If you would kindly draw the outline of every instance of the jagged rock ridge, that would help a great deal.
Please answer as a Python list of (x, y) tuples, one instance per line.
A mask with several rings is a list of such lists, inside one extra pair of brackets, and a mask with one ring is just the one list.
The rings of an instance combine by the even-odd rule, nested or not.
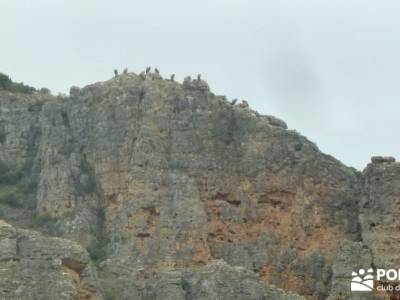
[[(36, 228), (47, 234), (75, 241), (88, 249), (99, 274), (92, 279), (103, 288), (86, 295), (90, 298), (144, 299), (284, 299), (285, 295), (271, 286), (312, 299), (334, 299), (351, 295), (348, 286), (352, 270), (361, 263), (380, 264), (379, 251), (384, 251), (382, 244), (372, 242), (379, 230), (389, 230), (387, 223), (377, 223), (376, 206), (388, 200), (397, 208), (393, 191), (396, 185), (398, 164), (388, 159), (376, 160), (361, 174), (318, 150), (316, 146), (275, 117), (260, 115), (245, 105), (234, 105), (221, 96), (214, 95), (203, 80), (186, 80), (183, 84), (170, 80), (163, 80), (159, 73), (138, 74), (124, 73), (108, 81), (72, 89), (69, 97), (60, 99), (41, 94), (24, 95), (0, 92), (0, 160), (7, 175), (0, 179), (0, 200), (4, 218), (15, 226)], [(373, 180), (383, 177), (388, 179), (379, 198), (373, 192), (380, 189)], [(385, 258), (390, 263), (398, 258), (386, 249)], [(15, 175), (9, 170), (19, 170)]]

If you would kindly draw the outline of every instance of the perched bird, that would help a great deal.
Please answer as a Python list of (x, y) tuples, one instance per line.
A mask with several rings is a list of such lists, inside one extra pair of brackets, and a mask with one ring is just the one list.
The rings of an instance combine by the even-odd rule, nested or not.
[(170, 79), (173, 83), (175, 76), (175, 74), (171, 74)]
[(128, 68), (126, 68), (123, 70), (123, 74), (128, 74)]
[(146, 79), (146, 76), (145, 72), (141, 72), (139, 75), (143, 81), (144, 80)]
[(155, 73), (158, 74), (159, 74), (159, 71), (156, 67), (155, 69)]
[(232, 100), (231, 104), (234, 105), (237, 103), (237, 99), (236, 98)]
[(197, 76), (197, 80), (200, 81), (201, 79), (201, 74), (198, 74)]
[(151, 67), (147, 67), (146, 70), (146, 74), (150, 73)]
[(249, 105), (247, 101), (246, 100), (242, 100), (242, 106), (245, 107), (249, 107)]
[(115, 77), (119, 76), (118, 75), (118, 70), (116, 69), (115, 68), (114, 73)]

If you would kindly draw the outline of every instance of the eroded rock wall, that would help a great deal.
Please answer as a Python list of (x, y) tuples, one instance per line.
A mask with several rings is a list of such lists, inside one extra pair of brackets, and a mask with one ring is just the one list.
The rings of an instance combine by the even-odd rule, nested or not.
[(85, 249), (76, 243), (65, 239), (47, 237), (32, 231), (17, 229), (1, 220), (0, 221), (0, 299), (103, 299), (102, 291), (98, 283), (95, 270)]
[[(397, 258), (390, 254), (395, 242), (386, 239), (373, 242), (377, 230), (396, 230), (391, 217), (381, 223), (377, 221), (376, 207), (390, 201), (384, 208), (391, 211), (396, 210), (397, 164), (377, 162), (368, 167), (363, 175), (320, 152), (315, 145), (274, 117), (260, 115), (244, 105), (234, 105), (210, 92), (205, 82), (195, 80), (182, 85), (156, 76), (140, 76), (130, 73), (80, 89), (72, 88), (70, 97), (58, 100), (49, 96), (32, 100), (20, 95), (0, 94), (0, 127), (3, 137), (0, 147), (0, 159), (21, 165), (29, 161), (29, 176), (36, 176), (34, 208), (13, 208), (11, 221), (20, 226), (36, 225), (47, 233), (76, 241), (88, 249), (99, 268), (99, 277), (103, 285), (120, 299), (129, 299), (127, 292), (146, 297), (141, 288), (165, 283), (153, 274), (166, 274), (181, 282), (186, 280), (177, 293), (188, 294), (186, 271), (194, 272), (197, 277), (217, 260), (224, 260), (230, 266), (241, 267), (259, 276), (254, 284), (273, 284), (287, 291), (300, 294), (310, 299), (326, 299), (330, 294), (332, 299), (341, 293), (353, 266), (346, 266), (356, 261), (348, 253), (361, 253), (370, 264), (376, 263), (377, 253), (384, 251), (387, 262), (395, 263)], [(216, 299), (226, 293), (221, 290), (209, 298), (206, 291), (193, 292), (193, 299)], [(25, 214), (30, 222), (18, 224), (20, 212)], [(189, 288), (197, 291), (195, 282)], [(378, 177), (385, 185), (377, 184)]]

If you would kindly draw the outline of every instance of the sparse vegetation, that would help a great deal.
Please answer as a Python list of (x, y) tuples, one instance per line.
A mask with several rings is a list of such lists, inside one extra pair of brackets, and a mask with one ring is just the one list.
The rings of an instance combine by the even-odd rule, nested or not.
[(0, 185), (9, 184), (13, 184), (17, 182), (21, 176), (20, 172), (15, 169), (17, 168), (13, 168), (8, 164), (0, 160)]
[(106, 218), (104, 209), (99, 208), (97, 212), (98, 220), (98, 227), (94, 235), (96, 239), (96, 242), (92, 243), (93, 244), (89, 247), (87, 249), (89, 253), (91, 258), (96, 265), (107, 257), (107, 253), (108, 247), (110, 243), (110, 239), (105, 232), (104, 228), (105, 226), (105, 220)]
[(36, 91), (36, 89), (23, 83), (21, 83), (13, 82), (9, 76), (5, 74), (1, 73), (0, 74), (0, 90), (4, 90), (12, 92), (30, 94), (28, 93), (32, 93)]
[(21, 198), (22, 198), (20, 193), (18, 189), (15, 185), (8, 185), (0, 187), (0, 203), (6, 204), (13, 207), (22, 207)]
[(0, 206), (0, 219), (4, 218), (6, 215), (6, 213), (3, 207)]
[(0, 132), (0, 143), (3, 144), (6, 142), (6, 136), (5, 132), (1, 131)]
[(60, 148), (59, 153), (68, 157), (70, 156), (74, 149), (74, 143), (73, 139), (69, 138), (68, 138), (63, 141), (64, 145), (61, 147)]
[(82, 174), (77, 186), (77, 189), (80, 194), (89, 194), (95, 192), (96, 188), (96, 180), (94, 170), (86, 160), (87, 159), (82, 159), (81, 162), (81, 166)]
[(6, 141), (7, 136), (6, 131), (4, 127), (4, 126), (5, 125), (0, 123), (0, 144), (4, 144)]
[(57, 219), (52, 217), (48, 215), (39, 215), (35, 213), (33, 216), (32, 221), (32, 226), (36, 228), (49, 228), (54, 229)]
[(20, 167), (0, 161), (0, 203), (5, 204), (12, 207), (18, 208), (22, 208), (31, 209), (35, 207), (35, 199), (37, 182), (30, 174), (30, 169), (29, 165), (25, 165)]
[(116, 300), (117, 298), (116, 294), (115, 296), (115, 291), (113, 289), (107, 288), (109, 289), (104, 289), (104, 295), (106, 300)]
[(97, 239), (95, 243), (94, 243), (87, 249), (93, 262), (96, 263), (100, 262), (106, 258), (107, 256), (107, 249), (110, 242), (110, 239), (105, 235), (101, 235), (97, 234), (96, 239)]
[(12, 82), (8, 75), (1, 73), (0, 74), (0, 89), (8, 90), (7, 89), (11, 87)]

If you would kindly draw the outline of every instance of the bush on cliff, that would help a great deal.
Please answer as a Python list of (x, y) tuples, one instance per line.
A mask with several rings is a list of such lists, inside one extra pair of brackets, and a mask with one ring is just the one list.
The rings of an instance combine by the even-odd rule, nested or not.
[(30, 209), (34, 208), (35, 204), (35, 199), (37, 183), (34, 177), (30, 175), (29, 169), (29, 165), (25, 165), (20, 167), (12, 164), (8, 164), (0, 160), (0, 203), (5, 204), (12, 207), (21, 208), (26, 208)]
[(36, 91), (36, 89), (23, 83), (21, 83), (13, 82), (9, 76), (5, 74), (1, 73), (0, 74), (0, 90), (4, 90), (12, 92), (30, 94), (28, 93), (32, 93)]

